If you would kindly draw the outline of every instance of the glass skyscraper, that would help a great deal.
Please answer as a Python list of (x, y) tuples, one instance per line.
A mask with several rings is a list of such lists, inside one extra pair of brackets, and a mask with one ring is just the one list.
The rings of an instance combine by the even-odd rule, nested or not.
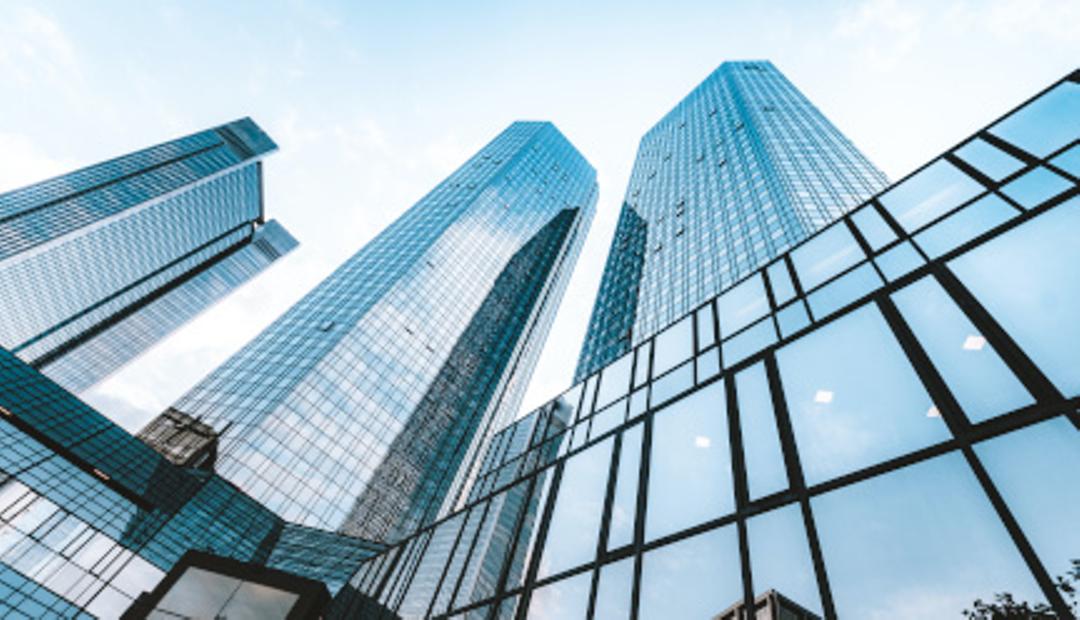
[(297, 242), (275, 221), (264, 223), (261, 159), (277, 147), (255, 123), (245, 118), (0, 195), (0, 345), (44, 372), (67, 389), (79, 392), (98, 382), (295, 247)]
[[(1074, 618), (1080, 614), (1080, 489), (1075, 474), (1080, 467), (1080, 178), (1080, 75), (1077, 71), (764, 264), (753, 268), (557, 398), (505, 428), (491, 440), (463, 506), (363, 563), (330, 604), (325, 617), (489, 620), (727, 618), (745, 615), (789, 618)], [(710, 262), (709, 251), (686, 258)]]
[(596, 201), (595, 171), (551, 123), (520, 121), (511, 125), (340, 267), (272, 325), (175, 403), (170, 414), (177, 419), (197, 419), (218, 433), (215, 471), (291, 522), (379, 540), (392, 540), (431, 520), (456, 500), (483, 437), (512, 420), (585, 235)]
[(829, 223), (886, 185), (886, 178), (768, 61), (725, 62), (647, 132), (641, 141), (577, 369), (577, 380), (605, 365), (697, 305)]

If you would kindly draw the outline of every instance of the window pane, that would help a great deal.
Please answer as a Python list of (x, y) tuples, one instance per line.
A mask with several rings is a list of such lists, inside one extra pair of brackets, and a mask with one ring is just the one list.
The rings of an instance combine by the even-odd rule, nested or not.
[(1080, 243), (1076, 242), (1080, 226), (1080, 198), (1074, 198), (951, 261), (948, 265), (1051, 380), (1069, 397), (1080, 394), (1080, 355), (1075, 354), (1080, 344), (1080, 283), (1074, 270), (1080, 262)]
[(777, 304), (783, 304), (794, 296), (796, 292), (786, 265), (784, 261), (781, 260), (774, 263), (768, 267), (768, 275), (774, 297)]
[(962, 312), (934, 279), (927, 277), (893, 294), (893, 298), (911, 328), (971, 421), (976, 422), (1034, 403), (1032, 397)]
[(882, 281), (871, 265), (863, 264), (845, 275), (833, 281), (807, 296), (807, 302), (815, 318), (820, 319), (840, 309), (881, 286)]
[(856, 226), (872, 250), (877, 250), (896, 239), (896, 235), (876, 209), (871, 206), (867, 206), (853, 213), (851, 217), (852, 221)]
[(795, 302), (779, 311), (776, 315), (778, 325), (782, 337), (787, 337), (810, 324), (810, 319), (802, 302)]
[(633, 540), (638, 493), (642, 436), (642, 425), (638, 424), (623, 433), (609, 528), (608, 549), (613, 549), (629, 544)]
[(939, 159), (880, 197), (880, 201), (902, 227), (911, 233), (984, 191), (983, 186), (943, 159)]
[(538, 574), (539, 579), (573, 568), (594, 558), (610, 468), (613, 441), (609, 438), (568, 459), (565, 465), (552, 514)]
[(1050, 163), (1067, 172), (1075, 177), (1080, 177), (1080, 145), (1078, 145), (1052, 159)]
[(595, 414), (591, 423), (590, 438), (596, 438), (616, 427), (624, 421), (626, 415), (627, 401), (623, 400), (611, 405)]
[(913, 238), (930, 258), (937, 258), (979, 235), (1004, 223), (1020, 213), (995, 194), (991, 194), (967, 206), (920, 233)]
[(995, 147), (981, 139), (975, 138), (955, 151), (955, 155), (977, 169), (992, 180), (998, 181), (1021, 169), (1024, 165), (1022, 161)]
[(747, 532), (751, 563), (752, 579), (755, 591), (755, 598), (770, 590), (774, 590), (789, 598), (800, 606), (819, 615), (823, 615), (818, 588), (801, 511), (797, 503), (751, 518), (747, 523)]
[(626, 394), (629, 388), (631, 368), (633, 361), (633, 353), (628, 353), (603, 369), (601, 376), (596, 405), (598, 409), (603, 407)]
[(697, 321), (698, 347), (699, 351), (709, 347), (715, 342), (715, 327), (713, 317), (712, 306), (711, 304), (699, 309), (696, 313)]
[(868, 305), (781, 348), (776, 355), (802, 466), (808, 484), (815, 484), (947, 439), (949, 435), (933, 404), (876, 307)]
[(625, 620), (630, 618), (630, 613), (634, 565), (632, 557), (603, 566), (600, 570), (593, 620)]
[(1070, 82), (1064, 82), (994, 126), (989, 131), (993, 134), (1039, 157), (1044, 157), (1066, 145), (1080, 134), (1080, 85)]
[(635, 376), (634, 383), (635, 387), (643, 385), (646, 383), (649, 377), (649, 360), (652, 340), (645, 342), (642, 346), (638, 347), (636, 355), (637, 355), (635, 370)]
[(885, 278), (891, 282), (911, 272), (924, 264), (923, 260), (910, 242), (904, 241), (874, 259)]
[(735, 378), (739, 415), (746, 465), (749, 494), (751, 500), (783, 490), (789, 486), (773, 409), (771, 395), (763, 362), (759, 362), (737, 374)]
[(703, 382), (719, 374), (720, 370), (720, 365), (718, 349), (714, 348), (703, 353), (696, 358), (697, 370), (697, 379), (699, 383)]
[(591, 571), (586, 571), (577, 575), (540, 587), (533, 592), (526, 617), (531, 620), (582, 619), (586, 617), (592, 575)]
[(1051, 577), (1062, 576), (1070, 570), (1072, 561), (1080, 560), (1080, 488), (1075, 478), (1080, 469), (1080, 434), (1066, 419), (1059, 417), (976, 445), (975, 450)]
[(724, 342), (722, 346), (723, 361), (726, 367), (731, 367), (746, 358), (757, 353), (776, 341), (775, 329), (771, 318), (766, 318), (736, 336)]
[(1037, 167), (1002, 187), (1001, 192), (1021, 205), (1026, 208), (1033, 208), (1071, 188), (1073, 184), (1063, 177), (1043, 167)]
[(847, 227), (841, 221), (818, 234), (809, 241), (795, 248), (790, 255), (804, 291), (808, 291), (864, 259), (865, 257)]
[(654, 415), (646, 519), (646, 539), (651, 540), (726, 514), (734, 510), (726, 410), (722, 382), (717, 382), (668, 406)]
[(813, 498), (811, 503), (838, 616), (844, 618), (961, 618), (963, 609), (972, 609), (975, 599), (992, 600), (995, 593), (1009, 592), (1022, 601), (1036, 602), (1042, 599), (1016, 548), (960, 453), (955, 452)]
[(684, 365), (677, 369), (654, 381), (652, 388), (652, 405), (656, 406), (663, 403), (693, 386), (694, 380), (693, 373), (694, 369), (692, 362)]
[(645, 553), (642, 557), (639, 620), (666, 620), (675, 618), (690, 620), (708, 620), (723, 610), (742, 601), (742, 583), (737, 537), (734, 526), (726, 526)]
[(727, 337), (765, 315), (770, 310), (763, 282), (760, 275), (755, 275), (726, 292), (717, 298), (717, 305), (721, 337)]
[(653, 376), (657, 376), (670, 369), (689, 358), (692, 353), (692, 316), (688, 316), (659, 334), (655, 339), (655, 344)]

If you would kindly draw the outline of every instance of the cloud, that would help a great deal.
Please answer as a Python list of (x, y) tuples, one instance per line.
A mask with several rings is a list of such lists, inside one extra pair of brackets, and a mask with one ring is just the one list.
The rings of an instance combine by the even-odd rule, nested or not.
[(78, 58), (75, 48), (57, 21), (37, 10), (25, 6), (11, 10), (9, 15), (0, 14), (0, 80), (26, 86), (40, 80), (55, 81), (79, 78)]
[(73, 163), (50, 157), (28, 138), (20, 134), (0, 133), (0, 193), (25, 186), (62, 173), (74, 167)]
[(1080, 3), (1073, 0), (999, 0), (982, 9), (986, 29), (992, 34), (1004, 39), (1019, 39), (1029, 37), (1049, 38), (1067, 42), (1075, 42), (1080, 24)]
[(918, 10), (902, 5), (895, 0), (866, 0), (853, 9), (842, 14), (834, 27), (834, 34), (840, 38), (855, 39), (861, 43), (860, 55), (865, 63), (880, 71), (889, 70), (896, 67), (915, 49), (921, 38), (924, 19)]

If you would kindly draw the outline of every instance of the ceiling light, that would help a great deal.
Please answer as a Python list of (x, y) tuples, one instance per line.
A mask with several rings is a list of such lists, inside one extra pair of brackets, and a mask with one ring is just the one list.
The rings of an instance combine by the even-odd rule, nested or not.
[(977, 351), (982, 349), (986, 343), (986, 339), (980, 335), (968, 335), (964, 341), (962, 346), (964, 350)]
[(816, 403), (827, 404), (832, 402), (833, 398), (833, 392), (828, 390), (818, 390), (814, 396), (814, 400)]
[(694, 442), (695, 446), (699, 448), (709, 448), (711, 445), (711, 439), (708, 437), (699, 435), (695, 437)]
[(939, 409), (935, 406), (931, 406), (925, 415), (929, 418), (940, 418), (941, 416)]

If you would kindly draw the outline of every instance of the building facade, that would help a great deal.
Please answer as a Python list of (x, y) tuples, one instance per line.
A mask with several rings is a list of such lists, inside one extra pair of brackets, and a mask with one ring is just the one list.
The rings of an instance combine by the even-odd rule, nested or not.
[(492, 619), (715, 618), (747, 609), (801, 618), (918, 618), (1075, 617), (1080, 614), (1080, 487), (1073, 478), (1080, 469), (1080, 276), (1080, 70), (722, 290), (557, 398), (501, 432), (490, 444), (465, 506), (365, 562), (333, 600), (326, 617)]
[(379, 540), (393, 539), (436, 517), (466, 478), (481, 439), (514, 415), (591, 219), (596, 199), (595, 171), (551, 123), (521, 122), (511, 125), (334, 272), (254, 340), (175, 403), (173, 409), (213, 427), (219, 433), (215, 471), (291, 522)]
[(275, 221), (264, 223), (261, 159), (277, 147), (250, 118), (181, 138), (0, 195), (0, 344), (72, 391), (80, 392), (96, 384), (295, 247), (297, 242)]
[(606, 365), (680, 316), (829, 223), (886, 185), (886, 178), (770, 62), (725, 62), (644, 135), (640, 144), (577, 369), (576, 380)]

